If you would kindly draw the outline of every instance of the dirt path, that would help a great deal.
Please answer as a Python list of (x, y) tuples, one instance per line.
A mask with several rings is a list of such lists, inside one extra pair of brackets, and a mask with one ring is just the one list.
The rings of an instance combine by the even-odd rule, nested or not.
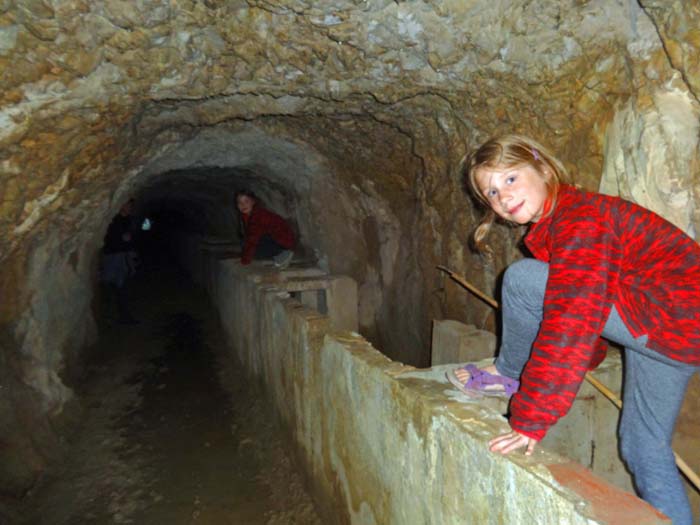
[(84, 383), (76, 387), (85, 408), (80, 429), (66, 442), (65, 462), (55, 467), (25, 501), (22, 525), (69, 525), (126, 523), (150, 525), (205, 524), (318, 524), (319, 520), (285, 449), (285, 444), (264, 403), (254, 392), (227, 350), (217, 317), (203, 293), (189, 286), (182, 275), (161, 272), (142, 277), (132, 293), (134, 314), (143, 321), (138, 326), (128, 327), (105, 323)]

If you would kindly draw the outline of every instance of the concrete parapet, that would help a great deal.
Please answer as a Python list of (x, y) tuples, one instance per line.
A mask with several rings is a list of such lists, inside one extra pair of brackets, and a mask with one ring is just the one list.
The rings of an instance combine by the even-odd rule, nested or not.
[[(309, 272), (320, 271), (315, 269), (296, 269), (293, 274), (287, 270), (280, 272), (282, 279), (276, 282), (275, 286), (297, 295), (301, 303), (329, 316), (333, 327), (340, 330), (357, 331), (359, 326), (358, 313), (358, 287), (354, 280), (346, 276), (315, 274)], [(306, 270), (307, 274), (301, 274), (302, 270)]]
[(473, 325), (467, 325), (454, 320), (434, 320), (432, 330), (431, 365), (466, 362), (478, 360), (494, 356), (496, 348), (496, 337), (493, 333), (479, 329)]
[[(550, 450), (579, 463), (618, 487), (633, 491), (632, 480), (620, 457), (617, 430), (619, 409), (587, 382), (583, 382), (570, 412), (549, 431), (542, 444)], [(454, 365), (493, 359), (496, 348), (496, 336), (490, 332), (452, 320), (434, 320), (433, 326), (431, 364), (435, 366), (450, 363)], [(621, 393), (622, 364), (619, 352), (611, 350), (608, 357), (594, 372), (595, 376), (620, 397)], [(506, 406), (500, 408), (505, 412)]]
[(614, 487), (578, 464), (541, 447), (531, 458), (518, 453), (504, 457), (487, 451), (487, 440), (508, 428), (501, 406), (470, 399), (451, 387), (443, 375), (449, 364), (421, 371), (389, 360), (358, 334), (334, 329), (329, 318), (301, 304), (283, 290), (261, 280), (252, 269), (219, 260), (212, 267), (211, 292), (232, 346), (249, 373), (261, 381), (301, 460), (321, 510), (329, 523), (400, 525), (423, 524), (623, 524), (639, 525), (669, 523), (653, 509), (630, 493)]
[(359, 307), (358, 300), (358, 290), (357, 283), (349, 277), (343, 276), (333, 276), (328, 281), (328, 287), (326, 290), (326, 305), (332, 325), (335, 329), (346, 330), (355, 332), (359, 330), (358, 312)]
[[(596, 474), (618, 487), (633, 491), (632, 479), (620, 457), (617, 432), (620, 410), (588, 382), (584, 381), (568, 414), (556, 423), (544, 439), (542, 445), (589, 468)], [(621, 399), (622, 361), (619, 351), (611, 350), (607, 358), (591, 373)]]

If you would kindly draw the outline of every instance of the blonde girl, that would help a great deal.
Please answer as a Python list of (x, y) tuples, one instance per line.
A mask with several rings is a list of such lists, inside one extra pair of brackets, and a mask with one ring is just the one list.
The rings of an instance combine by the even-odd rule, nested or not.
[(569, 410), (586, 372), (596, 367), (605, 356), (606, 345), (601, 337), (618, 343), (625, 348), (624, 402), (619, 429), (622, 456), (631, 472), (640, 496), (673, 519), (674, 525), (692, 525), (692, 515), (671, 448), (673, 430), (690, 378), (700, 368), (700, 246), (682, 231), (649, 210), (619, 198), (583, 191), (566, 184), (567, 173), (562, 164), (540, 143), (523, 136), (509, 135), (491, 139), (468, 156), (464, 173), (469, 187), (488, 210), (475, 235), (476, 244), (483, 247), (488, 230), (496, 218), (529, 227), (524, 241), (532, 256), (510, 265), (504, 276), (502, 294), (502, 343), (494, 365), (480, 369), (472, 365), (451, 372), (452, 379), (462, 390), (484, 394), (512, 394), (509, 421), (511, 432), (496, 437), (488, 443), (492, 451), (506, 454), (524, 447), (529, 455), (551, 426)]

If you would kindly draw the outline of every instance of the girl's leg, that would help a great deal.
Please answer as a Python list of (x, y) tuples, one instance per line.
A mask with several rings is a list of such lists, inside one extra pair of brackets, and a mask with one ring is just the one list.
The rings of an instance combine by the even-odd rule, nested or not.
[(692, 525), (692, 516), (686, 493), (676, 466), (671, 444), (675, 422), (684, 398), (688, 382), (697, 368), (669, 359), (645, 347), (647, 336), (635, 339), (623, 323), (614, 306), (603, 332), (604, 337), (625, 346), (623, 406), (619, 430), (622, 457), (633, 475), (637, 490), (640, 496), (670, 517), (675, 525)]
[[(602, 336), (626, 346), (624, 390), (624, 402), (620, 425), (621, 454), (633, 474), (640, 496), (670, 517), (675, 525), (692, 525), (692, 516), (686, 493), (676, 466), (671, 447), (671, 440), (676, 419), (683, 400), (689, 379), (699, 369), (666, 358), (645, 347), (646, 337), (634, 339), (613, 307)], [(542, 319), (544, 296), (548, 274), (548, 264), (532, 259), (523, 259), (510, 266), (504, 277), (502, 297), (502, 341), (495, 365), (500, 374), (518, 379), (528, 359)]]
[(673, 525), (692, 525), (692, 515), (686, 492), (676, 465), (671, 446), (673, 431), (689, 380), (695, 371), (694, 367), (669, 365), (632, 349), (626, 349), (623, 405), (620, 427), (621, 456), (632, 473), (640, 496), (672, 519)]
[(268, 259), (272, 258), (280, 253), (285, 250), (283, 247), (273, 240), (273, 238), (269, 235), (264, 235), (260, 238), (254, 257), (256, 259)]
[(509, 266), (505, 273), (502, 288), (502, 339), (498, 356), (495, 362), (496, 369), (502, 375), (515, 379), (519, 379), (522, 371), (529, 358), (532, 345), (538, 333), (543, 314), (544, 295), (548, 276), (548, 264), (534, 259), (527, 258), (516, 262)]

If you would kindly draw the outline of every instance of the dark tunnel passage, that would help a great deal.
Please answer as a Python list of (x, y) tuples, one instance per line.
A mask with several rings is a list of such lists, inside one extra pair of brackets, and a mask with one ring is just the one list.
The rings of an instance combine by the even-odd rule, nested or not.
[(283, 217), (290, 225), (298, 242), (294, 250), (296, 259), (307, 259), (308, 249), (299, 235), (297, 216), (296, 196), (277, 183), (265, 180), (246, 170), (215, 168), (196, 168), (198, 169), (169, 172), (152, 177), (142, 188), (127, 197), (133, 199), (134, 209), (132, 220), (140, 225), (136, 240), (145, 264), (166, 254), (170, 259), (177, 258), (177, 248), (183, 236), (195, 236), (226, 248), (230, 256), (240, 256), (243, 238), (239, 213), (236, 204), (236, 194), (241, 191), (253, 192), (257, 197), (259, 206), (267, 208)]
[(313, 505), (258, 384), (251, 384), (224, 339), (217, 314), (200, 285), (195, 284), (178, 259), (178, 245), (192, 235), (229, 247), (231, 256), (240, 254), (240, 234), (235, 195), (240, 189), (252, 190), (266, 206), (288, 219), (300, 239), (295, 257), (316, 264), (314, 252), (301, 233), (298, 217), (305, 214), (294, 191), (251, 170), (209, 167), (174, 170), (150, 176), (145, 183), (115, 201), (116, 207), (133, 199), (131, 221), (134, 225), (134, 273), (127, 279), (126, 299), (133, 322), (123, 323), (113, 287), (103, 282), (103, 253), (99, 243), (92, 295), (92, 311), (97, 329), (97, 341), (84, 351), (82, 366), (66, 371), (63, 380), (76, 396), (64, 409), (60, 420), (65, 427), (54, 429), (64, 440), (56, 450), (52, 464), (20, 502), (4, 508), (3, 522), (21, 525), (117, 523), (319, 523)]
[(95, 306), (100, 338), (87, 351), (88, 360), (83, 373), (69, 384), (80, 401), (67, 407), (64, 415), (75, 425), (60, 447), (60, 457), (3, 523), (22, 525), (67, 525), (121, 523), (204, 523), (219, 524), (320, 523), (284, 439), (258, 385), (250, 382), (225, 341), (216, 312), (201, 287), (195, 285), (176, 260), (176, 237), (190, 232), (209, 233), (197, 219), (201, 200), (144, 200), (137, 193), (138, 213), (151, 218), (153, 227), (137, 243), (141, 261), (128, 284), (129, 305), (137, 324), (121, 324), (115, 319), (108, 287), (101, 285), (96, 291)]
[[(137, 256), (134, 273), (128, 280), (126, 299), (134, 323), (123, 323), (113, 288), (103, 282), (102, 242), (111, 216), (97, 234), (91, 307), (97, 330), (97, 341), (84, 351), (82, 366), (66, 370), (63, 381), (75, 393), (75, 401), (65, 405), (61, 419), (66, 429), (55, 429), (66, 439), (57, 450), (54, 461), (8, 519), (20, 525), (51, 525), (119, 522), (152, 523), (320, 523), (273, 416), (266, 405), (258, 385), (250, 383), (224, 339), (215, 313), (201, 287), (194, 283), (178, 259), (178, 246), (187, 238), (194, 237), (226, 247), (226, 258), (239, 255), (241, 234), (235, 196), (242, 189), (252, 190), (265, 206), (287, 219), (299, 240), (294, 257), (302, 264), (363, 275), (368, 250), (397, 252), (401, 239), (399, 220), (384, 213), (380, 195), (358, 197), (359, 187), (346, 188), (332, 177), (313, 182), (314, 174), (308, 170), (292, 179), (277, 175), (280, 169), (270, 169), (269, 158), (280, 158), (279, 148), (243, 167), (220, 167), (230, 162), (198, 162), (192, 167), (173, 167), (160, 161), (145, 169), (137, 183), (113, 196), (112, 208), (118, 211), (122, 204), (133, 199), (132, 221), (136, 226), (134, 245)], [(381, 330), (394, 328), (380, 319), (384, 293), (386, 262), (377, 260), (370, 283), (363, 331), (381, 344)]]
[[(124, 203), (133, 199), (135, 270), (126, 283), (126, 300), (133, 322), (123, 323), (113, 288), (102, 282), (103, 260), (94, 265), (92, 309), (99, 339), (85, 352), (86, 363), (76, 375), (63, 378), (78, 400), (64, 408), (63, 420), (73, 419), (74, 428), (51, 467), (28, 495), (13, 522), (29, 525), (123, 522), (142, 523), (318, 523), (314, 508), (257, 385), (249, 383), (224, 340), (217, 316), (201, 287), (192, 282), (178, 258), (178, 245), (191, 236), (226, 247), (226, 258), (240, 254), (239, 217), (234, 195), (242, 189), (254, 191), (263, 205), (288, 220), (298, 239), (294, 260), (329, 271), (349, 271), (362, 276), (367, 250), (397, 252), (401, 239), (399, 220), (383, 213), (379, 195), (358, 197), (362, 190), (327, 177), (315, 177), (313, 170), (289, 176), (291, 161), (283, 160), (284, 169), (270, 167), (283, 156), (279, 147), (243, 167), (221, 167), (232, 162), (195, 162), (195, 166), (182, 167), (161, 160), (146, 168), (138, 183), (114, 196), (112, 207), (117, 210)], [(364, 332), (381, 343), (381, 330), (394, 328), (379, 319), (386, 271), (386, 263), (378, 260), (368, 293)], [(303, 166), (309, 166), (309, 156), (304, 156)], [(102, 259), (99, 245), (96, 259)]]
[[(114, 209), (131, 196), (136, 199), (136, 213), (142, 217), (153, 216), (153, 237), (163, 223), (168, 225), (167, 237), (172, 240), (181, 232), (194, 233), (216, 242), (232, 242), (232, 247), (240, 244), (239, 220), (235, 200), (236, 192), (243, 189), (252, 190), (266, 207), (288, 221), (296, 236), (295, 258), (313, 264), (330, 273), (348, 275), (359, 283), (358, 305), (361, 333), (389, 357), (419, 366), (428, 365), (430, 323), (426, 317), (423, 281), (417, 277), (421, 261), (416, 256), (420, 239), (412, 230), (417, 220), (415, 190), (408, 181), (420, 171), (419, 159), (405, 152), (411, 144), (395, 130), (376, 123), (369, 125), (361, 116), (354, 120), (342, 120), (342, 126), (331, 126), (332, 121), (318, 123), (303, 132), (310, 135), (306, 140), (290, 139), (289, 132), (301, 125), (292, 119), (270, 130), (246, 125), (239, 129), (222, 126), (204, 128), (193, 136), (185, 135), (147, 163), (129, 186), (121, 189), (112, 200)], [(372, 165), (379, 167), (387, 164), (392, 169), (367, 177), (365, 171)], [(380, 146), (387, 141), (387, 135), (394, 136), (389, 150), (383, 151)], [(147, 128), (155, 124), (145, 118), (141, 125)], [(407, 300), (412, 308), (404, 308)]]
[[(44, 323), (34, 330), (58, 330), (53, 346), (49, 338), (32, 352), (55, 353), (62, 361), (31, 372), (38, 383), (35, 389), (46, 393), (45, 403), (52, 415), (46, 424), (38, 420), (12, 430), (9, 439), (24, 446), (27, 430), (44, 425), (31, 441), (33, 463), (21, 462), (6, 469), (6, 477), (19, 488), (5, 509), (10, 523), (92, 523), (114, 516), (136, 515), (143, 509), (168, 500), (159, 490), (131, 489), (139, 484), (139, 461), (150, 462), (149, 453), (160, 448), (159, 442), (139, 437), (168, 434), (158, 423), (163, 419), (181, 430), (192, 427), (182, 414), (205, 413), (213, 418), (227, 410), (221, 400), (231, 395), (221, 375), (228, 369), (217, 353), (226, 346), (220, 341), (202, 346), (212, 356), (195, 360), (198, 382), (181, 389), (151, 384), (162, 369), (173, 370), (185, 364), (180, 360), (158, 367), (157, 359), (171, 359), (163, 333), (173, 318), (193, 327), (204, 322), (207, 332), (216, 332), (217, 312), (206, 310), (200, 298), (191, 302), (180, 297), (194, 292), (177, 259), (177, 245), (190, 236), (227, 246), (232, 256), (241, 246), (235, 192), (245, 188), (257, 193), (264, 205), (289, 221), (299, 241), (294, 260), (331, 274), (348, 275), (358, 283), (359, 330), (383, 352), (405, 362), (427, 365), (429, 324), (411, 321), (423, 315), (420, 301), (407, 313), (399, 300), (422, 293), (419, 278), (410, 289), (401, 288), (417, 268), (415, 259), (405, 256), (414, 250), (415, 237), (409, 235), (416, 205), (405, 178), (365, 178), (356, 166), (373, 164), (373, 160), (358, 156), (352, 142), (368, 140), (368, 134), (350, 138), (356, 130), (347, 127), (348, 140), (341, 141), (342, 154), (334, 159), (300, 141), (293, 143), (282, 134), (263, 133), (254, 129), (205, 128), (196, 134), (177, 137), (113, 192), (108, 207), (93, 207), (93, 218), (64, 245), (52, 238), (29, 265), (30, 279), (42, 284), (44, 268), (49, 265), (61, 277), (37, 294), (30, 313)], [(136, 240), (140, 261), (126, 298), (136, 323), (122, 326), (113, 292), (101, 283), (102, 245), (109, 223), (126, 201), (134, 199), (133, 217), (140, 227), (147, 218), (150, 227), (140, 230)], [(266, 490), (276, 495), (265, 511), (271, 524), (279, 498), (286, 512), (312, 512), (310, 503), (288, 503), (285, 494), (305, 498), (302, 485), (270, 484)], [(137, 417), (145, 424), (139, 429), (129, 423), (151, 396), (168, 396), (187, 405), (187, 410)], [(414, 176), (416, 159), (396, 148), (389, 152), (375, 152), (409, 176)], [(196, 384), (213, 397), (211, 403), (200, 400), (201, 393), (187, 388)], [(266, 451), (259, 454), (276, 464), (289, 465), (289, 459), (277, 459)], [(169, 499), (171, 504), (198, 491), (189, 488)], [(253, 388), (248, 401), (243, 408), (260, 407)], [(267, 430), (271, 419), (261, 408), (256, 413)], [(249, 416), (230, 416), (241, 429)], [(153, 401), (169, 411), (178, 403)], [(255, 442), (258, 438), (233, 435), (240, 442)], [(276, 471), (270, 476), (286, 479), (294, 475)], [(193, 455), (170, 450), (170, 457), (189, 457)], [(30, 406), (35, 400), (18, 400), (17, 406)], [(15, 514), (15, 496), (23, 501)], [(265, 437), (261, 441), (275, 443), (275, 437)], [(260, 477), (249, 472), (246, 481)], [(47, 320), (41, 316), (49, 304)], [(74, 493), (73, 485), (86, 489)], [(246, 383), (241, 376), (232, 383)]]
[(135, 199), (136, 214), (143, 217), (150, 216), (164, 220), (168, 230), (174, 234), (181, 230), (190, 233), (196, 233), (208, 237), (229, 238), (233, 241), (239, 239), (239, 222), (235, 199), (236, 192), (243, 190), (250, 190), (260, 197), (263, 204), (296, 223), (294, 216), (298, 199), (289, 189), (274, 181), (270, 181), (247, 170), (210, 167), (202, 167), (189, 170), (177, 170), (153, 176), (131, 196)]

